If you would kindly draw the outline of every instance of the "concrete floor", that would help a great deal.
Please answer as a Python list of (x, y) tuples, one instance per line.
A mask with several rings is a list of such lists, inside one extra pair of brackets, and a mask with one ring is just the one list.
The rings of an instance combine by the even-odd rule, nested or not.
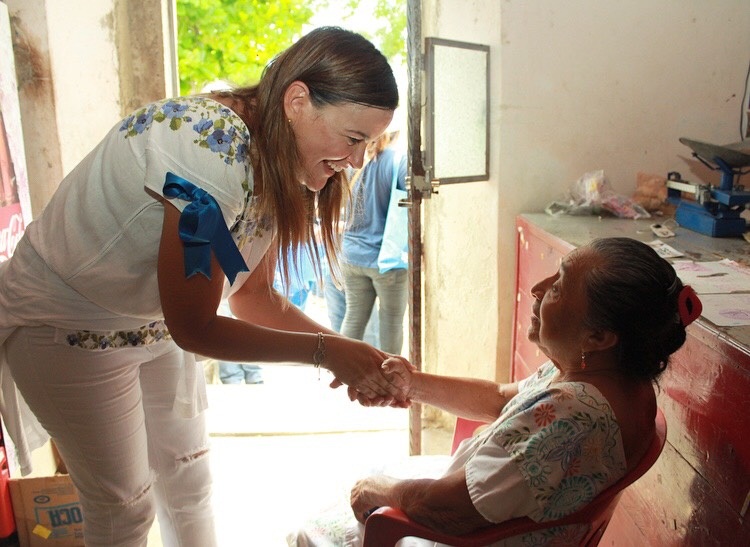
[[(264, 385), (226, 385), (211, 382), (208, 386), (209, 406), (207, 420), (211, 444), (211, 463), (214, 481), (214, 503), (219, 547), (284, 547), (285, 535), (338, 499), (348, 499), (348, 492), (357, 477), (366, 475), (368, 470), (381, 464), (407, 457), (409, 452), (408, 411), (404, 409), (380, 408), (365, 408), (350, 402), (344, 389), (331, 390), (328, 385), (332, 377), (325, 369), (320, 373), (311, 367), (273, 365), (263, 367)], [(423, 452), (427, 454), (449, 454), (452, 431), (439, 429), (424, 429), (422, 434)], [(328, 326), (324, 300), (311, 294), (305, 312), (320, 323)], [(149, 537), (149, 547), (162, 547), (157, 522)], [(405, 324), (405, 349), (408, 344)]]
[[(214, 476), (214, 503), (220, 547), (269, 547), (284, 546), (287, 533), (337, 499), (346, 499), (349, 489), (357, 477), (385, 461), (393, 461), (408, 455), (408, 410), (386, 408), (364, 408), (349, 401), (343, 390), (330, 390), (326, 371), (319, 381), (317, 372), (309, 367), (267, 366), (262, 368), (265, 383), (261, 385), (230, 385), (214, 384), (208, 386), (209, 408), (207, 418), (211, 439), (211, 463)], [(423, 436), (425, 454), (448, 453), (451, 431), (432, 430)], [(157, 523), (149, 538), (149, 546), (161, 547)]]

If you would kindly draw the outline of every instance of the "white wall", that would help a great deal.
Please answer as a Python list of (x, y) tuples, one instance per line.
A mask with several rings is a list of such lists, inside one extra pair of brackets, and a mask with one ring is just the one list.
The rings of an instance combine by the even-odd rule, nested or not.
[(59, 133), (66, 137), (60, 140), (61, 157), (63, 173), (67, 173), (93, 148), (120, 117), (119, 98), (119, 70), (114, 33), (114, 0), (77, 0), (74, 10), (69, 3), (48, 0), (46, 4), (48, 23), (47, 31), (51, 69), (57, 85), (54, 85), (54, 102)]
[(22, 112), (33, 215), (39, 214), (61, 180), (102, 137), (119, 116), (119, 69), (114, 38), (114, 0), (79, 0), (72, 8), (70, 3), (51, 0), (6, 0), (11, 14)]
[[(495, 265), (498, 256), (497, 239), (498, 212), (499, 128), (500, 110), (490, 107), (491, 127), (490, 181), (442, 185), (439, 193), (424, 201), (424, 329), (423, 370), (442, 374), (455, 373), (494, 379), (498, 360), (497, 335), (498, 326), (497, 305), (498, 270)], [(490, 45), (490, 72), (493, 76), (491, 92), (495, 93), (500, 69), (498, 50), (500, 43), (500, 3), (481, 0), (443, 2), (423, 1), (423, 35)]]
[(738, 142), (742, 95), (750, 56), (750, 3), (745, 0), (721, 0), (713, 2), (677, 0), (633, 0), (626, 2), (593, 0), (560, 2), (515, 0), (503, 2), (501, 63), (503, 87), (498, 106), (502, 111), (501, 169), (507, 178), (532, 185), (542, 194), (530, 193), (525, 201), (533, 206), (555, 197), (586, 170), (602, 168), (616, 189), (623, 193), (632, 192), (638, 170), (662, 174), (676, 169), (690, 175), (685, 158), (690, 156), (689, 149), (677, 141), (682, 135), (717, 143)]
[(50, 55), (47, 37), (48, 19), (44, 0), (6, 0), (10, 17), (19, 93), (20, 108), (26, 155), (31, 206), (33, 215), (38, 214), (56, 187), (62, 175), (61, 152), (54, 106), (54, 89), (50, 66)]
[(491, 156), (489, 181), (444, 187), (425, 204), (425, 319), (424, 363), (425, 369), (505, 380), (508, 373), (514, 295), (514, 218), (519, 212), (540, 212), (549, 201), (562, 197), (572, 183), (588, 170), (603, 169), (617, 192), (630, 195), (639, 171), (664, 175), (673, 169), (692, 179), (716, 177), (690, 160), (690, 151), (677, 140), (683, 136), (719, 143), (738, 142), (743, 89), (750, 59), (750, 3), (746, 0), (631, 0), (627, 2), (611, 0), (474, 0), (423, 0), (423, 35), (491, 45)]
[(136, 106), (172, 94), (174, 90), (169, 35), (172, 26), (170, 0), (78, 0), (72, 3), (55, 0), (5, 0), (10, 13), (27, 161), (32, 209), (35, 216), (41, 212), (62, 178), (94, 147), (115, 123)]

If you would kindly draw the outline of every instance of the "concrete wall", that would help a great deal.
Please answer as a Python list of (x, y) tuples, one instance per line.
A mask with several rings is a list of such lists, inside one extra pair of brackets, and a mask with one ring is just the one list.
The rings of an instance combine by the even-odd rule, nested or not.
[(170, 95), (175, 91), (170, 32), (173, 27), (169, 0), (79, 0), (75, 2), (62, 2), (58, 0), (6, 0), (11, 19), (33, 215), (39, 214), (62, 179), (124, 114), (141, 104)]
[(552, 200), (560, 198), (583, 173), (602, 168), (617, 192), (631, 195), (639, 170), (663, 175), (675, 169), (687, 178), (719, 181), (716, 175), (700, 168), (677, 138), (685, 136), (717, 143), (738, 142), (742, 100), (750, 55), (750, 4), (745, 0), (722, 0), (715, 2), (676, 0), (575, 0), (560, 2), (541, 0), (423, 0), (423, 33), (432, 36), (491, 45), (491, 138), (490, 181), (442, 187), (425, 205), (425, 300), (424, 367), (428, 370), (506, 380), (508, 373), (514, 295), (514, 217), (520, 212), (539, 212)]
[[(499, 255), (512, 264), (512, 256), (499, 251), (497, 229), (502, 196), (499, 191), (500, 129), (500, 111), (496, 103), (500, 68), (500, 2), (484, 0), (456, 0), (448, 2), (437, 0), (424, 0), (423, 5), (423, 38), (428, 36), (490, 45), (491, 100), (490, 109), (490, 180), (440, 186), (437, 194), (424, 201), (423, 214), (424, 268), (423, 369), (431, 373), (460, 375), (495, 379), (499, 363), (507, 366), (506, 356), (498, 352), (498, 291), (500, 270), (496, 267)], [(444, 416), (425, 405), (424, 413), (427, 420), (446, 420)]]

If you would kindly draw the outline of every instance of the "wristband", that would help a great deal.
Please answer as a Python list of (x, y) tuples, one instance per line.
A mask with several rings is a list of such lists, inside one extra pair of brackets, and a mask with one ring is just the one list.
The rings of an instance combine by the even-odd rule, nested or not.
[(320, 368), (324, 360), (325, 356), (325, 341), (324, 336), (322, 332), (317, 332), (318, 342), (317, 347), (313, 355), (313, 363), (315, 368)]

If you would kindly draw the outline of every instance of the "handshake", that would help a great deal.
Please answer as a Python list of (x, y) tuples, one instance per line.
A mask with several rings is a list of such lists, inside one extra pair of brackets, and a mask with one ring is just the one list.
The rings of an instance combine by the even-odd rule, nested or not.
[[(413, 375), (417, 370), (406, 358), (397, 355), (389, 355), (379, 366), (379, 370), (374, 371), (372, 375), (381, 375), (382, 381), (377, 382), (371, 381), (368, 389), (360, 389), (351, 385), (346, 388), (351, 401), (357, 401), (364, 407), (378, 406), (382, 407), (387, 406), (398, 408), (408, 408), (411, 403), (411, 392)], [(344, 384), (338, 380), (334, 380), (331, 384), (332, 389)]]

